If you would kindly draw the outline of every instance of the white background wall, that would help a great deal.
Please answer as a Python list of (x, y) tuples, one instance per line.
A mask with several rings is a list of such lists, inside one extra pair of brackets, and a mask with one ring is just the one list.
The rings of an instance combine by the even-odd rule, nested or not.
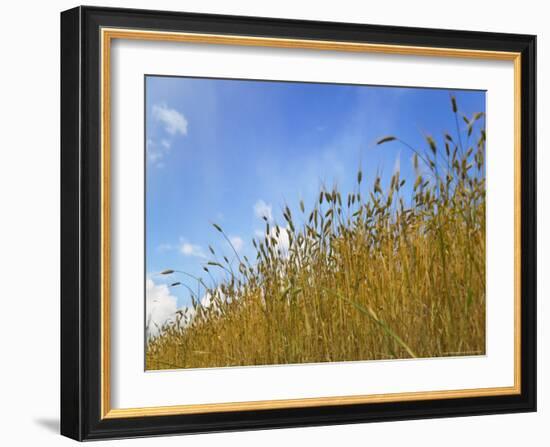
[[(48, 2), (18, 1), (5, 2), (2, 6), (0, 92), (0, 214), (0, 270), (4, 283), (1, 296), (0, 387), (0, 438), (4, 445), (68, 445), (71, 441), (58, 435), (59, 387), (59, 11), (78, 5), (74, 2), (57, 0)], [(265, 2), (249, 0), (200, 0), (114, 1), (86, 2), (98, 5), (320, 20), (538, 34), (538, 134), (539, 302), (539, 412), (535, 414), (494, 416), (283, 430), (117, 441), (108, 445), (176, 445), (203, 446), (220, 444), (245, 446), (314, 444), (319, 445), (349, 444), (446, 446), (483, 445), (548, 445), (550, 438), (550, 390), (545, 381), (550, 359), (546, 344), (550, 337), (550, 325), (541, 325), (547, 306), (542, 302), (550, 287), (550, 238), (543, 230), (550, 220), (550, 204), (544, 203), (550, 195), (550, 176), (542, 177), (550, 166), (550, 157), (543, 151), (549, 138), (544, 125), (549, 119), (549, 92), (545, 85), (550, 59), (547, 42), (550, 38), (545, 2), (527, 0), (519, 1), (480, 2), (475, 0), (445, 1), (406, 1), (365, 2), (350, 0), (333, 2), (285, 0)]]

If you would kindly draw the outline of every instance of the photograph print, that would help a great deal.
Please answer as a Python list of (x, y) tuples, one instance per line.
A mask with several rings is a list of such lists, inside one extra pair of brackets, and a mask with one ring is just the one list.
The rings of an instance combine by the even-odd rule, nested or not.
[(145, 370), (234, 367), (485, 355), (486, 324), (485, 255), (486, 227), (486, 131), (486, 91), (476, 90), (184, 77), (148, 75), (145, 79), (145, 155), (146, 171), (145, 204)]

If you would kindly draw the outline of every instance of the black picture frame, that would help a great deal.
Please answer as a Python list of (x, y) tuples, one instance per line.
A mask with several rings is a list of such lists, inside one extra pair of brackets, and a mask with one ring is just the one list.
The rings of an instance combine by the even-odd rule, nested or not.
[[(91, 7), (78, 7), (61, 13), (61, 343), (61, 434), (77, 440), (84, 440), (161, 435), (308, 426), (536, 411), (536, 48), (536, 36), (525, 35), (324, 22)], [(100, 29), (104, 27), (297, 39), (465, 49), (521, 53), (521, 393), (511, 395), (311, 407), (106, 419), (101, 417), (101, 254), (100, 250), (101, 222), (100, 143), (101, 129), (100, 54), (101, 50)]]

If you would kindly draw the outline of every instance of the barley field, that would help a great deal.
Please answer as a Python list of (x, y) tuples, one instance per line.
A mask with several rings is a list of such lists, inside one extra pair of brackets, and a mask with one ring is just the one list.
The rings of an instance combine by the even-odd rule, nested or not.
[[(385, 177), (364, 178), (362, 171), (353, 172), (355, 187), (346, 192), (335, 186), (320, 189), (314, 203), (300, 202), (295, 210), (282, 203), (284, 220), (278, 222), (265, 220), (263, 235), (251, 240), (256, 254), (251, 258), (234, 251), (232, 259), (217, 253), (216, 244), (232, 244), (221, 223), (208, 223), (213, 240), (204, 262), (202, 276), (187, 275), (193, 286), (187, 286), (193, 305), (181, 309), (154, 334), (148, 338), (146, 346), (146, 366), (148, 370), (416, 358), (485, 354), (485, 143), (484, 114), (480, 112), (468, 117), (461, 113), (454, 96), (447, 105), (457, 121), (454, 131), (435, 136), (425, 136), (424, 147), (413, 147), (396, 134), (379, 138), (370, 150), (383, 151), (397, 144), (413, 158), (416, 175), (414, 182), (400, 177), (399, 171)], [(173, 286), (182, 286), (173, 270), (167, 269), (159, 273), (173, 279)]]

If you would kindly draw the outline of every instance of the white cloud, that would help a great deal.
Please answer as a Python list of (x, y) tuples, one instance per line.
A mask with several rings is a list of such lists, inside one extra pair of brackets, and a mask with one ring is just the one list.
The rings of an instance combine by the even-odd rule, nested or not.
[(180, 247), (180, 249), (181, 253), (187, 256), (192, 256), (202, 258), (206, 258), (206, 255), (204, 251), (201, 246), (194, 244), (189, 243), (187, 242), (183, 242)]
[[(162, 123), (166, 132), (173, 136), (179, 133), (186, 136), (188, 125), (186, 118), (176, 110), (168, 108), (164, 103), (160, 105), (154, 105), (152, 109), (154, 119)], [(159, 141), (151, 138), (148, 138), (146, 142), (146, 150), (148, 161), (152, 164), (159, 168), (164, 166), (163, 159), (170, 151), (172, 147), (172, 142), (170, 138), (164, 138)]]
[(188, 122), (184, 115), (174, 109), (170, 108), (164, 104), (160, 104), (158, 105), (154, 105), (152, 109), (153, 118), (158, 121), (159, 121), (164, 125), (164, 129), (171, 135), (176, 135), (178, 132), (182, 135), (187, 135), (188, 126)]
[[(201, 297), (200, 302), (201, 306), (205, 307), (206, 308), (210, 308), (213, 304), (216, 305), (215, 301), (214, 303), (214, 298), (209, 290)], [(222, 302), (226, 300), (226, 295), (222, 292), (220, 288), (219, 287), (215, 289), (215, 293), (214, 294), (217, 300), (221, 300)], [(220, 308), (217, 306), (212, 309), (217, 310)]]
[(176, 323), (181, 327), (187, 326), (193, 319), (195, 315), (195, 308), (188, 306), (177, 308), (177, 298), (170, 293), (169, 287), (165, 284), (156, 284), (149, 277), (146, 281), (146, 337), (157, 336), (164, 325)]
[(280, 250), (283, 255), (288, 253), (289, 246), (288, 227), (282, 227), (277, 237), (276, 228), (271, 228), (270, 233), (271, 237), (275, 238), (276, 242), (276, 248)]
[(237, 236), (232, 236), (229, 238), (231, 243), (237, 252), (240, 252), (244, 245), (244, 243), (243, 239)]
[(160, 161), (169, 150), (165, 147), (160, 145), (151, 139), (147, 139), (146, 144), (146, 149), (147, 157), (150, 162), (157, 165)]
[[(270, 228), (269, 237), (275, 239), (275, 247), (280, 250), (282, 255), (287, 257), (290, 244), (287, 230), (290, 228), (287, 226), (285, 227), (279, 227), (279, 235), (277, 235), (277, 231), (276, 227)], [(266, 235), (265, 231), (255, 230), (255, 236), (261, 241), (263, 241)]]
[(171, 149), (171, 142), (164, 139), (160, 141), (160, 143), (155, 140), (148, 138), (146, 141), (146, 152), (148, 161), (152, 164), (159, 168), (164, 167), (163, 158), (168, 155)]
[(174, 248), (172, 244), (164, 243), (162, 243), (157, 246), (157, 250), (160, 252), (164, 252), (172, 250)]
[(262, 200), (258, 200), (254, 206), (254, 212), (257, 218), (267, 218), (268, 221), (272, 222), (273, 220), (272, 205), (267, 203)]
[(206, 294), (200, 299), (200, 303), (202, 307), (209, 308), (212, 303), (212, 296), (210, 292), (206, 292)]
[(152, 279), (147, 279), (146, 284), (146, 325), (147, 337), (157, 335), (161, 327), (170, 320), (175, 321), (175, 313), (177, 310), (177, 300), (175, 296), (171, 295), (170, 291), (167, 285), (163, 284), (155, 284)]

